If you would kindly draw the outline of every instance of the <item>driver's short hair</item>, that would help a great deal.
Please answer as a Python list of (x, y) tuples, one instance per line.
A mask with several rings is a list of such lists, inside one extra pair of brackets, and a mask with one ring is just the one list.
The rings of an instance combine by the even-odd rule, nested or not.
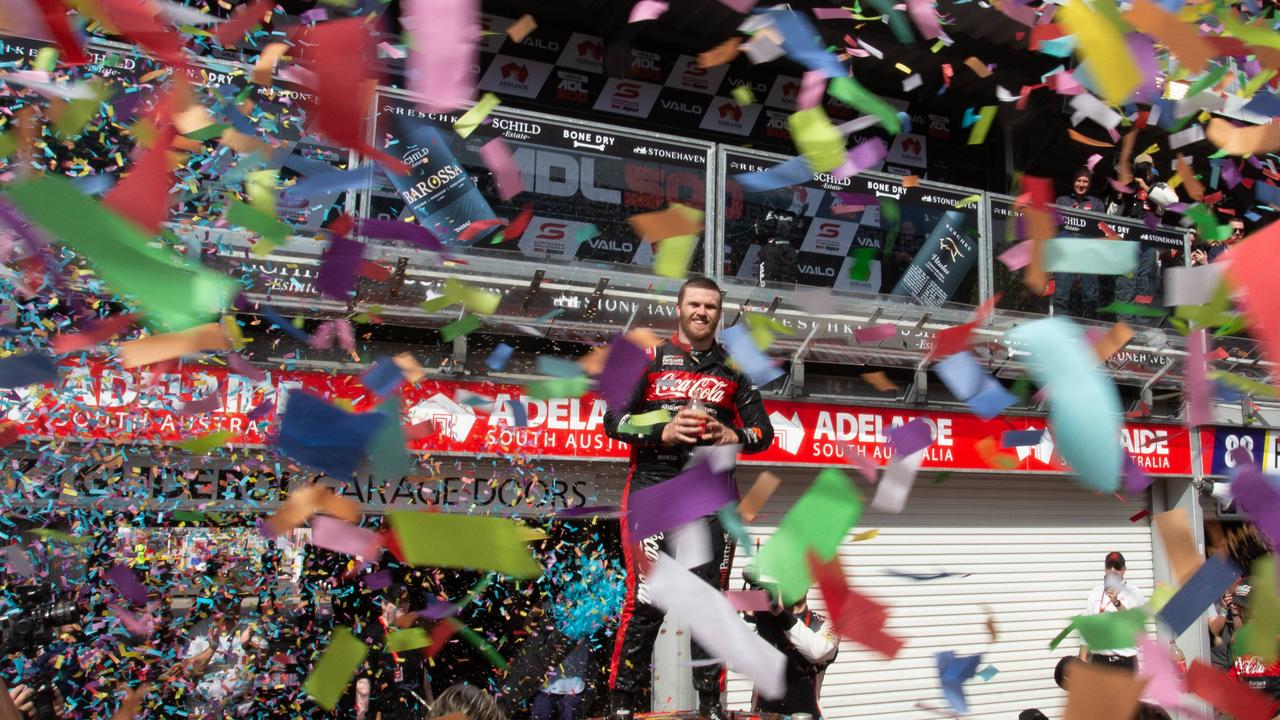
[(681, 303), (686, 289), (696, 289), (711, 290), (723, 296), (723, 292), (718, 284), (714, 280), (704, 277), (696, 277), (685, 281), (679, 289), (677, 297), (677, 304)]

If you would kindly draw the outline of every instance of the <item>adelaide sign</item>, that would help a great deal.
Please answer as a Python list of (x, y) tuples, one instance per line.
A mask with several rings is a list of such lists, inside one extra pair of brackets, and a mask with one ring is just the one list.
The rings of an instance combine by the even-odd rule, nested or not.
[[(358, 376), (308, 371), (273, 371), (258, 382), (219, 367), (185, 365), (170, 372), (126, 371), (102, 363), (64, 364), (60, 383), (54, 388), (26, 387), (0, 395), (0, 413), (29, 437), (171, 444), (217, 431), (229, 432), (232, 445), (267, 445), (291, 391), (302, 390), (348, 404), (357, 413), (371, 410), (381, 400), (360, 383)], [(401, 388), (403, 425), (413, 451), (464, 456), (526, 455), (552, 459), (620, 461), (628, 457), (628, 445), (607, 437), (603, 431), (605, 402), (591, 393), (579, 398), (536, 399), (518, 385), (470, 381), (426, 380)], [(742, 459), (745, 464), (812, 466), (844, 465), (855, 451), (884, 466), (893, 456), (887, 437), (889, 429), (920, 417), (931, 425), (935, 439), (922, 464), (925, 469), (980, 471), (997, 469), (1033, 472), (1065, 472), (1051, 433), (1046, 432), (1037, 445), (999, 450), (999, 439), (1004, 432), (1045, 428), (1044, 418), (1011, 416), (985, 421), (965, 413), (857, 407), (819, 403), (765, 400), (776, 438), (769, 450)], [(1192, 465), (1188, 430), (1177, 425), (1128, 424), (1118, 439), (1142, 469), (1156, 475), (1191, 475)]]

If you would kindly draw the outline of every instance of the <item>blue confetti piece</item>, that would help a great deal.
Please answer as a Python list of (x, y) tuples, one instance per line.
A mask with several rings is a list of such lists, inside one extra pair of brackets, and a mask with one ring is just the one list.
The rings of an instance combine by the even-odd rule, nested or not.
[(0, 388), (14, 388), (55, 383), (58, 379), (57, 367), (52, 357), (46, 355), (33, 353), (16, 355), (0, 359)]
[(348, 413), (316, 396), (300, 391), (290, 392), (276, 443), (278, 450), (293, 460), (337, 479), (349, 478), (355, 471), (371, 439), (388, 417), (380, 413)]
[(505, 369), (514, 352), (514, 348), (506, 343), (499, 343), (490, 355), (485, 361), (487, 366), (494, 372), (499, 372)]

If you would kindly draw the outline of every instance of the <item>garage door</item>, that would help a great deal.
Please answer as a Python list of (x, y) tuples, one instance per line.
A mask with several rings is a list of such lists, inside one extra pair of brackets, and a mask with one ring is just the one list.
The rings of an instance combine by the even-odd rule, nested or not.
[[(1102, 580), (1104, 555), (1118, 549), (1128, 560), (1128, 579), (1148, 598), (1153, 588), (1151, 531), (1147, 519), (1132, 524), (1127, 518), (1147, 506), (1147, 496), (1126, 503), (1111, 495), (1097, 495), (1062, 477), (985, 477), (953, 476), (938, 484), (922, 474), (904, 514), (889, 515), (866, 510), (855, 531), (880, 530), (873, 540), (844, 543), (839, 559), (855, 587), (890, 606), (889, 631), (907, 641), (898, 657), (891, 661), (844, 641), (837, 659), (827, 672), (820, 702), (828, 718), (938, 718), (939, 714), (919, 707), (946, 708), (937, 681), (934, 653), (950, 650), (962, 655), (983, 653), (982, 666), (993, 665), (999, 672), (988, 682), (976, 677), (965, 685), (971, 718), (1008, 720), (1027, 708), (1040, 708), (1048, 717), (1060, 717), (1066, 698), (1053, 682), (1053, 669), (1060, 656), (1077, 652), (1079, 644), (1074, 636), (1052, 653), (1047, 644), (1085, 605), (1089, 591)], [(750, 529), (754, 542), (764, 542), (785, 511), (806, 488), (812, 476), (788, 471), (775, 497)], [(729, 674), (728, 707), (748, 708), (752, 684), (741, 676)], [(891, 569), (920, 574), (948, 571), (966, 576), (917, 583), (886, 574)], [(991, 609), (998, 629), (997, 641), (991, 642), (984, 607)], [(737, 553), (733, 586), (740, 587), (745, 555)], [(740, 483), (745, 489), (757, 472), (754, 468), (741, 468)], [(816, 588), (810, 596), (814, 608), (822, 609)], [(865, 496), (871, 493), (859, 477)]]

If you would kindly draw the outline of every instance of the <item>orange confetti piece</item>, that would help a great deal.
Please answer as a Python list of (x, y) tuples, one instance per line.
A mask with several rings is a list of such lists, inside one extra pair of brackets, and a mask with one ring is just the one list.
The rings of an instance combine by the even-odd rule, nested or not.
[(1068, 135), (1070, 139), (1081, 144), (1093, 147), (1100, 147), (1107, 148), (1114, 147), (1114, 143), (1093, 139), (1073, 129), (1068, 129)]
[(1118, 321), (1109, 329), (1107, 333), (1094, 344), (1094, 350), (1100, 362), (1104, 362), (1121, 349), (1132, 339), (1133, 335), (1132, 329), (1122, 321)]
[(752, 522), (756, 516), (781, 483), (781, 478), (770, 472), (764, 471), (759, 476), (748, 492), (739, 503), (738, 511), (744, 522)]

